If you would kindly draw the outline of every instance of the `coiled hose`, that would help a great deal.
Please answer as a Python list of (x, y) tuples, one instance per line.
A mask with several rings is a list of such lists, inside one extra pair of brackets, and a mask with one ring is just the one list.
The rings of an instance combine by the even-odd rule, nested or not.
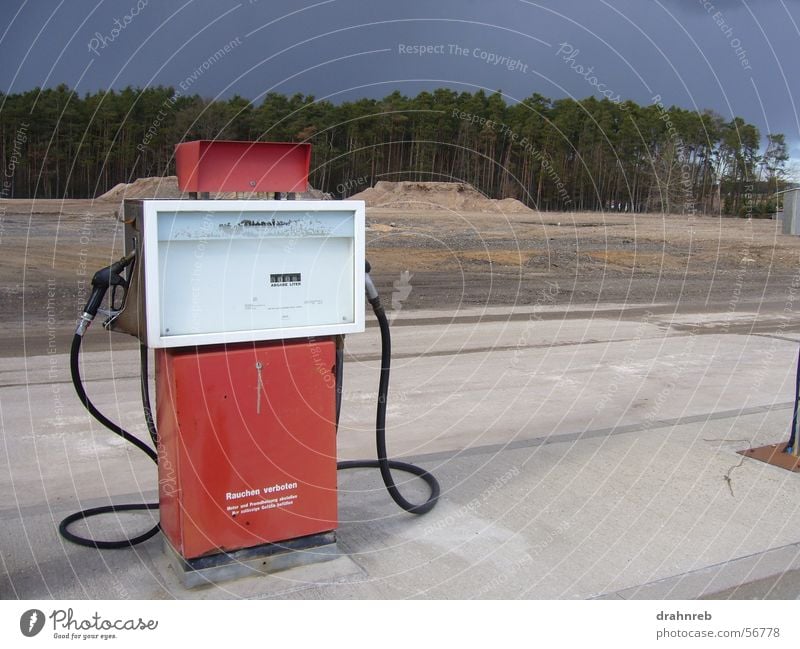
[[(110, 505), (81, 510), (66, 517), (59, 525), (59, 533), (67, 540), (82, 546), (100, 549), (118, 549), (131, 547), (149, 539), (159, 532), (161, 526), (157, 525), (140, 535), (119, 541), (102, 541), (80, 536), (70, 531), (69, 526), (80, 520), (102, 514), (159, 509), (159, 503), (136, 503), (134, 504)], [(73, 338), (70, 354), (70, 365), (72, 382), (80, 401), (91, 415), (104, 426), (138, 448), (157, 464), (158, 456), (156, 452), (141, 440), (128, 432), (102, 414), (91, 401), (85, 391), (80, 373), (79, 358), (82, 336), (76, 333)], [(153, 443), (157, 448), (157, 438), (149, 404), (149, 393), (147, 383), (147, 347), (141, 344), (140, 353), (142, 397), (145, 410), (145, 416)]]

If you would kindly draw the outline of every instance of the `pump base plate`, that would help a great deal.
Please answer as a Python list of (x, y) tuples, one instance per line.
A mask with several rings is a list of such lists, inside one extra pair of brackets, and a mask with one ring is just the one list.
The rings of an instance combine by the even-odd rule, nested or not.
[(193, 588), (242, 578), (269, 574), (298, 566), (333, 560), (343, 555), (338, 549), (335, 532), (331, 531), (276, 543), (269, 543), (249, 548), (191, 559), (182, 558), (168, 541), (164, 540), (165, 551), (175, 572), (185, 588)]
[(787, 444), (785, 442), (739, 451), (739, 454), (794, 472), (800, 472), (800, 457), (797, 457), (790, 453), (786, 453)]

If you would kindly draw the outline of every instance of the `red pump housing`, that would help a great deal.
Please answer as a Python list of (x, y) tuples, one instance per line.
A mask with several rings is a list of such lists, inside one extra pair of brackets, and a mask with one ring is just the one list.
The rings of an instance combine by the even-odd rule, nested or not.
[(159, 491), (161, 528), (174, 549), (186, 560), (331, 531), (337, 526), (335, 393), (335, 342), (329, 338), (315, 341), (302, 339), (200, 348), (158, 349), (156, 355), (157, 426), (159, 433)]

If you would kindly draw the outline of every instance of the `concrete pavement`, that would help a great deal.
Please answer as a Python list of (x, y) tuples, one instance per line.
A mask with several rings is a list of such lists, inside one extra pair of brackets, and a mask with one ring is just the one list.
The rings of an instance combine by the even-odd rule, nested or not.
[[(519, 311), (401, 312), (393, 329), (395, 351), (388, 416), (391, 454), (415, 460), (438, 477), (444, 490), (438, 507), (418, 519), (398, 510), (383, 489), (377, 470), (341, 473), (339, 545), (345, 555), (333, 561), (185, 592), (164, 557), (158, 536), (133, 550), (99, 552), (62, 542), (56, 529), (59, 519), (77, 509), (100, 504), (155, 499), (156, 469), (143, 455), (103, 429), (82, 410), (69, 382), (66, 348), (48, 356), (4, 359), (0, 377), (0, 502), (1, 596), (29, 598), (215, 598), (222, 597), (397, 598), (618, 598), (800, 596), (800, 534), (792, 523), (800, 512), (800, 476), (736, 455), (736, 450), (786, 439), (790, 422), (800, 322), (778, 309), (730, 313), (609, 305), (605, 308), (548, 306)], [(379, 345), (375, 328), (349, 338), (339, 445), (341, 458), (372, 457)], [(145, 436), (138, 393), (138, 353), (123, 339), (119, 349), (88, 352), (83, 359), (88, 391), (101, 409), (135, 433)], [(109, 534), (146, 528), (148, 515), (130, 515), (120, 522), (92, 521), (93, 532)], [(422, 499), (422, 487), (409, 480), (402, 490)]]

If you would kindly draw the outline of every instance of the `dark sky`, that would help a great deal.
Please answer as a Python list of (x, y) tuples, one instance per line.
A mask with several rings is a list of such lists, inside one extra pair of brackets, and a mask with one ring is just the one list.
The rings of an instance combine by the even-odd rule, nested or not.
[[(695, 109), (712, 108), (727, 118), (737, 114), (766, 132), (784, 132), (791, 143), (793, 158), (800, 161), (800, 118), (798, 111), (800, 32), (800, 0), (324, 0), (167, 0), (36, 0), (2, 0), (0, 23), (0, 89), (8, 93), (65, 83), (81, 92), (110, 87), (172, 85), (209, 97), (239, 94), (256, 100), (268, 91), (311, 94), (337, 101), (365, 96), (381, 97), (397, 89), (406, 94), (443, 86), (469, 90), (502, 90), (510, 103), (537, 92), (550, 97), (601, 95), (599, 91), (649, 104), (657, 93), (666, 103)], [(434, 46), (422, 54), (411, 54), (414, 45)], [(229, 52), (213, 61), (214, 53), (228, 43)]]

